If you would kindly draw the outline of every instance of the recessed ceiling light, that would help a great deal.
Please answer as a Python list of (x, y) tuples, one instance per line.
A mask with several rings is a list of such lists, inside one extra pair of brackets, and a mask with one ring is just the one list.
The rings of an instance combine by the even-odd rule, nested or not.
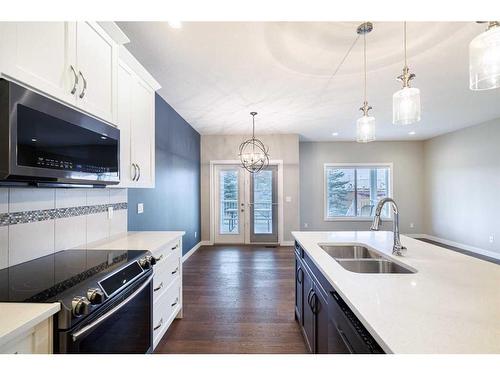
[(412, 136), (416, 134), (416, 132), (414, 131), (410, 131), (408, 134)]
[(339, 135), (339, 133), (337, 132), (333, 132), (332, 135), (333, 136), (335, 137)]
[(176, 29), (180, 29), (182, 26), (182, 22), (180, 21), (168, 21), (169, 26), (172, 28)]

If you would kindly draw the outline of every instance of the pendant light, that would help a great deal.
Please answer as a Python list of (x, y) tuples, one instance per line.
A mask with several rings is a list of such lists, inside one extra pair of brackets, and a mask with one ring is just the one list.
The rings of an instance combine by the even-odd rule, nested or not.
[(370, 142), (375, 140), (375, 119), (373, 116), (369, 116), (368, 111), (372, 109), (372, 107), (368, 105), (367, 98), (367, 69), (366, 46), (366, 34), (373, 30), (373, 25), (369, 21), (358, 26), (357, 31), (358, 35), (363, 35), (364, 57), (364, 99), (363, 106), (359, 109), (363, 112), (363, 116), (358, 119), (356, 124), (357, 130), (357, 136), (356, 140), (360, 143), (365, 143)]
[(500, 21), (489, 21), (487, 30), (476, 37), (472, 40), (469, 46), (469, 59), (470, 87), (471, 90), (488, 90), (500, 87)]
[(269, 151), (261, 140), (255, 138), (255, 117), (257, 114), (257, 112), (251, 112), (253, 128), (252, 129), (252, 138), (246, 140), (240, 144), (239, 149), (239, 155), (242, 167), (251, 173), (256, 173), (267, 167), (269, 164)]
[(421, 117), (420, 92), (419, 88), (414, 88), (410, 87), (410, 81), (415, 78), (415, 74), (410, 74), (407, 62), (407, 43), (406, 22), (404, 22), (404, 61), (403, 74), (396, 78), (403, 83), (402, 89), (393, 94), (393, 124), (398, 125), (408, 125), (420, 121)]

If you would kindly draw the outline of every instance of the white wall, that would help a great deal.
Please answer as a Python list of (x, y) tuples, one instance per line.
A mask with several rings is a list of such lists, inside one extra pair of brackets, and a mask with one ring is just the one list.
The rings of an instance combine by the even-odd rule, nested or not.
[[(269, 148), (270, 158), (276, 160), (283, 160), (283, 175), (284, 195), (291, 198), (291, 202), (284, 202), (283, 210), (284, 212), (284, 240), (289, 241), (293, 240), (290, 232), (299, 228), (299, 141), (298, 135), (264, 135), (259, 137)], [(249, 136), (240, 135), (201, 135), (201, 142), (201, 239), (207, 242), (210, 238), (210, 161), (217, 160), (238, 160), (238, 145)]]
[[(410, 142), (398, 141), (391, 142), (374, 142), (366, 144), (361, 144), (354, 142), (300, 142), (300, 224), (302, 230), (369, 230), (371, 221), (324, 221), (324, 163), (393, 163), (393, 196), (397, 203), (400, 210), (400, 224), (402, 233), (422, 233), (423, 227), (423, 142), (415, 141)], [(392, 223), (385, 223), (383, 229), (392, 229)], [(414, 228), (410, 228), (410, 223), (414, 223)], [(303, 226), (307, 223), (308, 227)]]
[[(500, 119), (495, 120), (434, 138), (424, 143), (425, 166), (425, 229), (428, 234), (448, 240), (490, 251), (500, 254)], [(489, 236), (494, 236), (494, 243), (489, 242)]]
[[(76, 247), (83, 247), (88, 243), (107, 238), (113, 235), (127, 231), (127, 189), (68, 189), (0, 188), (0, 269), (63, 250)], [(112, 219), (108, 218), (107, 209), (110, 205), (115, 208)]]

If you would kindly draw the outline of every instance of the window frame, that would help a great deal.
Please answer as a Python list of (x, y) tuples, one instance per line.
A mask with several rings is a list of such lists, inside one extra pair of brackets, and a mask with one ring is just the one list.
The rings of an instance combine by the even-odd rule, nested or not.
[[(372, 217), (358, 216), (334, 216), (332, 217), (328, 216), (328, 208), (327, 179), (327, 170), (332, 167), (341, 168), (352, 168), (356, 169), (369, 168), (389, 168), (389, 186), (388, 197), (392, 198), (394, 194), (393, 183), (393, 162), (385, 162), (383, 163), (324, 163), (323, 168), (323, 207), (324, 221), (337, 221), (370, 222), (374, 219)], [(389, 217), (382, 218), (386, 221), (392, 221), (392, 209), (389, 212)]]

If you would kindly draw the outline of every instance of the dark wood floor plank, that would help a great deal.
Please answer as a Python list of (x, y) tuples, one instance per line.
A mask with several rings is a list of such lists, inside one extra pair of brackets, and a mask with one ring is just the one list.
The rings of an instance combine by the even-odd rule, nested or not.
[(175, 320), (157, 347), (155, 353), (283, 353), (307, 353), (300, 330), (294, 319), (294, 255), (292, 247), (267, 248), (262, 246), (206, 246), (202, 247), (183, 264), (183, 285), (184, 319)]

